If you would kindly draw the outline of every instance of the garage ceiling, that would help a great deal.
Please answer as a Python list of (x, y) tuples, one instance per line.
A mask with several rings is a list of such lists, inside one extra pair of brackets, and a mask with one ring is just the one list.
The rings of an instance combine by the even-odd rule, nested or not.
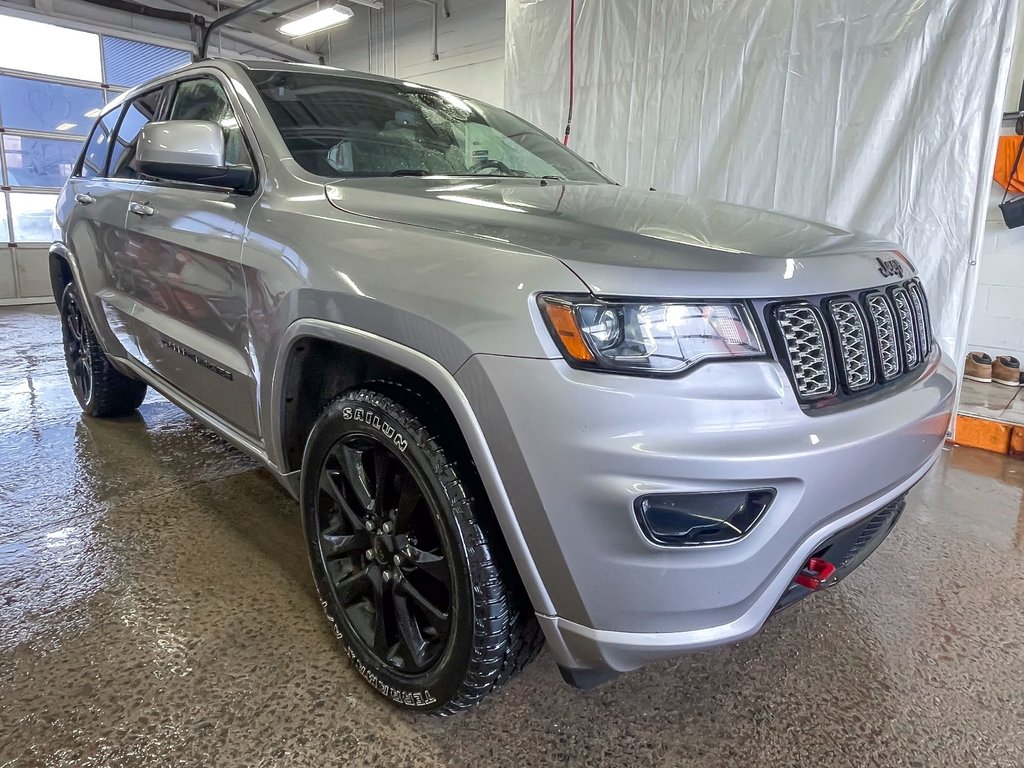
[[(316, 4), (316, 0), (277, 0), (268, 6), (233, 20), (211, 38), (211, 48), (215, 53), (221, 39), (239, 54), (316, 63), (320, 63), (322, 54), (326, 53), (327, 34), (309, 35), (295, 41), (280, 34), (276, 28), (286, 21), (300, 17)], [(140, 17), (153, 15), (145, 12), (150, 9), (200, 16), (208, 23), (250, 4), (241, 0), (29, 0), (23, 4), (55, 19), (63, 18), (74, 19), (90, 18), (90, 6), (100, 6), (122, 14), (130, 13)], [(182, 30), (187, 29), (187, 20), (182, 18)]]
[[(320, 47), (325, 44), (326, 35), (310, 36), (295, 44), (277, 32), (276, 28), (285, 21), (300, 15), (297, 11), (315, 5), (308, 0), (298, 3), (294, 0), (280, 0), (270, 5), (234, 20), (213, 36), (211, 43), (215, 51), (217, 42), (217, 34), (235, 42), (250, 45), (259, 53), (280, 56), (297, 60), (316, 63), (320, 61)], [(147, 0), (149, 5), (175, 10), (183, 10), (203, 16), (209, 23), (250, 3), (244, 2), (217, 0)]]

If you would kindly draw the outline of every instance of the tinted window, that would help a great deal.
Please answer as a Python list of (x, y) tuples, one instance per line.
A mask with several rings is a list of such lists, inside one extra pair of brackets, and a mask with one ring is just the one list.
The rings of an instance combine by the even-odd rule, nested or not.
[(9, 184), (14, 187), (59, 187), (63, 185), (73, 169), (81, 150), (81, 140), (65, 140), (4, 134), (3, 147), (7, 168)]
[(320, 175), (339, 177), (421, 175), (468, 175), (550, 177), (596, 182), (607, 182), (591, 166), (564, 148), (561, 144), (511, 113), (453, 94), (411, 84), (372, 81), (329, 74), (269, 71), (254, 71), (251, 76), (294, 159), (307, 170)]
[(102, 91), (98, 89), (66, 85), (8, 76), (0, 76), (0, 102), (4, 128), (64, 133), (70, 135), (85, 136), (88, 132), (104, 103)]
[(106, 161), (110, 144), (109, 140), (121, 110), (114, 109), (99, 120), (87, 143), (80, 172), (83, 177), (103, 176), (105, 173)]
[(162, 91), (158, 89), (135, 98), (129, 104), (117, 132), (116, 138), (112, 145), (109, 175), (113, 177), (137, 178), (137, 174), (131, 166), (131, 161), (134, 157), (138, 138), (143, 127), (155, 117)]
[(226, 162), (230, 165), (251, 165), (237, 119), (221, 84), (212, 78), (183, 81), (178, 87), (172, 105), (169, 120), (198, 120), (219, 123), (225, 129), (225, 150)]

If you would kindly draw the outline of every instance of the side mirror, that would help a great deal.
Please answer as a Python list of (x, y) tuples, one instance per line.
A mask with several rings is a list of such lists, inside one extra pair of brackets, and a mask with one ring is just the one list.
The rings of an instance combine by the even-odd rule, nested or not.
[(254, 179), (253, 169), (248, 166), (228, 166), (225, 159), (225, 131), (218, 123), (208, 121), (177, 120), (149, 123), (141, 130), (133, 163), (139, 173), (158, 178), (191, 183), (206, 184), (247, 191), (251, 189)]

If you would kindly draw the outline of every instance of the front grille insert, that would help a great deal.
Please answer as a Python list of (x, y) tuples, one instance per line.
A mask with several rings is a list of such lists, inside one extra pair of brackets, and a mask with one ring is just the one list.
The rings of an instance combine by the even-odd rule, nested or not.
[(884, 381), (890, 381), (896, 378), (902, 371), (902, 364), (896, 334), (894, 313), (888, 300), (883, 293), (872, 293), (867, 296), (867, 304), (874, 331), (874, 339), (881, 368), (881, 376)]
[(867, 330), (862, 314), (855, 302), (848, 299), (834, 299), (829, 304), (829, 311), (837, 338), (841, 368), (846, 386), (852, 391), (859, 391), (874, 384), (874, 375)]
[(914, 371), (928, 358), (932, 345), (927, 299), (918, 279), (872, 290), (855, 295), (820, 296), (768, 304), (772, 334), (782, 362), (787, 366), (799, 399), (805, 403), (864, 394)]
[(906, 365), (908, 369), (916, 367), (919, 361), (918, 334), (909, 296), (907, 290), (902, 287), (892, 288), (892, 301), (895, 306), (899, 322), (899, 335), (902, 343)]
[(831, 394), (834, 388), (827, 341), (824, 326), (817, 311), (811, 305), (800, 304), (781, 306), (776, 312), (776, 320), (781, 331), (789, 363), (800, 397), (804, 399), (815, 399)]
[(915, 318), (920, 346), (922, 359), (926, 358), (931, 348), (931, 331), (926, 301), (923, 290), (917, 280), (908, 285), (908, 291)]

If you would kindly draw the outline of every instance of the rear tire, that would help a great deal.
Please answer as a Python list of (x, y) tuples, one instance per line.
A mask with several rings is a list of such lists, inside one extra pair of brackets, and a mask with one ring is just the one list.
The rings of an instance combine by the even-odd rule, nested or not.
[(454, 461), (458, 448), (446, 452), (443, 437), (391, 397), (368, 388), (345, 393), (326, 406), (312, 430), (304, 457), (300, 493), (305, 534), (314, 578), (327, 617), (358, 672), (375, 691), (402, 708), (448, 715), (466, 709), (503, 684), (537, 655), (544, 638), (527, 602), (522, 599), (516, 578), (500, 556), (504, 545), (493, 526), (485, 500), (471, 498), (465, 489), (476, 487), (475, 471), (469, 461)]
[(63, 343), (68, 372), (74, 394), (86, 414), (98, 418), (125, 416), (137, 410), (145, 398), (147, 387), (145, 383), (125, 376), (113, 367), (99, 344), (95, 333), (83, 308), (81, 296), (74, 282), (67, 285), (61, 297), (60, 308)]

